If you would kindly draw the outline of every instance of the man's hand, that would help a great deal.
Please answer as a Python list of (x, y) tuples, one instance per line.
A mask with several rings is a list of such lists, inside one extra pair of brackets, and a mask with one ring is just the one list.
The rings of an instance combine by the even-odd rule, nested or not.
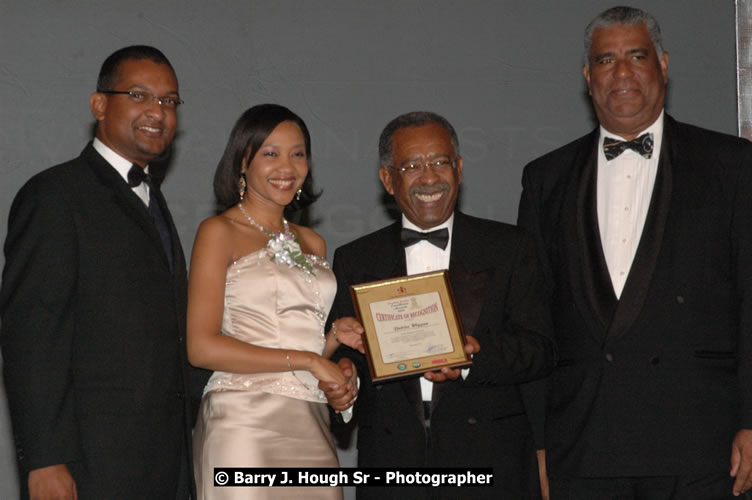
[[(455, 369), (447, 367), (442, 367), (440, 371), (432, 372), (427, 372), (423, 375), (426, 379), (434, 383), (449, 380), (456, 380), (461, 374), (461, 369)], [(478, 342), (472, 335), (466, 335), (465, 352), (472, 355), (480, 351), (480, 347)]]
[(730, 475), (736, 478), (733, 488), (733, 492), (734, 496), (738, 496), (752, 488), (752, 430), (746, 429), (738, 431), (732, 443), (731, 458), (731, 466)]
[(328, 382), (319, 382), (319, 387), (326, 395), (328, 404), (338, 413), (347, 409), (352, 405), (357, 394), (357, 369), (349, 358), (343, 358), (338, 361), (338, 365), (341, 369), (347, 381), (344, 385)]
[(354, 317), (343, 317), (338, 319), (332, 324), (332, 328), (336, 333), (337, 341), (359, 351), (363, 354), (365, 354), (363, 339), (364, 330), (361, 324)]
[(28, 479), (29, 495), (32, 500), (60, 499), (63, 500), (78, 500), (77, 492), (75, 483), (66, 464), (59, 464), (42, 468), (32, 470), (29, 474)]

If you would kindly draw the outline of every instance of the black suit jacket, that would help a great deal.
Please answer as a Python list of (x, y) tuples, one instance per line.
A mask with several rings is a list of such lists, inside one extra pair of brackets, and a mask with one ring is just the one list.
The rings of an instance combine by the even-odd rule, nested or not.
[(174, 267), (171, 273), (161, 240), (147, 208), (118, 174), (89, 144), (78, 158), (35, 175), (18, 193), (11, 208), (5, 250), (6, 260), (0, 293), (1, 335), (5, 382), (23, 487), (29, 470), (55, 464), (68, 464), (75, 478), (80, 498), (173, 498), (179, 489), (186, 498), (192, 481), (179, 475), (191, 470), (188, 462), (192, 421), (191, 394), (197, 403), (200, 391), (191, 391), (185, 350), (186, 266), (177, 233), (160, 191), (153, 189), (170, 226)]
[[(495, 467), (497, 489), (474, 489), (461, 492), (431, 490), (431, 497), (458, 498), (462, 493), (474, 498), (524, 498), (520, 492), (531, 473), (532, 439), (517, 383), (541, 377), (550, 371), (554, 362), (554, 349), (551, 341), (549, 316), (542, 299), (539, 276), (531, 241), (520, 231), (512, 226), (455, 213), (449, 273), (465, 332), (476, 337), (480, 345), (467, 379), (447, 382), (432, 413), (430, 431), (430, 449), (426, 445), (419, 381), (417, 377), (378, 384), (372, 384), (364, 356), (349, 349), (347, 355), (355, 360), (361, 382), (356, 408), (358, 413), (358, 462), (360, 466), (436, 466), (443, 467), (458, 466)], [(401, 223), (398, 222), (337, 249), (332, 263), (339, 287), (329, 320), (355, 315), (348, 286), (406, 274), (405, 254), (400, 242)], [(391, 489), (358, 489), (358, 498), (421, 498), (426, 492), (411, 488)], [(501, 479), (504, 474), (514, 477), (515, 487)], [(527, 453), (518, 452), (524, 444)]]
[(656, 180), (645, 227), (620, 300), (615, 298), (600, 242), (596, 206), (597, 130), (529, 164), (525, 169), (518, 222), (535, 236), (550, 290), (555, 336), (561, 359), (552, 376), (546, 432), (550, 476), (554, 477), (666, 475), (728, 471), (731, 441), (739, 427), (752, 428), (752, 179), (752, 145), (744, 140), (679, 123), (666, 115)]

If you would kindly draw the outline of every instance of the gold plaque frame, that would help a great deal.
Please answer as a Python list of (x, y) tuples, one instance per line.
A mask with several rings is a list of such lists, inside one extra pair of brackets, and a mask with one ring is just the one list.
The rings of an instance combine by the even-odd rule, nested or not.
[(357, 316), (365, 330), (364, 341), (371, 377), (374, 383), (438, 370), (445, 366), (455, 368), (472, 365), (471, 357), (464, 350), (465, 336), (447, 271), (439, 271), (383, 280), (351, 286), (350, 290)]

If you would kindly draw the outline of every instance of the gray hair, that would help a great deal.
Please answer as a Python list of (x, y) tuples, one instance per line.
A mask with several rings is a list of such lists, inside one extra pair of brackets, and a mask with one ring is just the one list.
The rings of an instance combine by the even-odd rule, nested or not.
[(459, 155), (459, 144), (456, 132), (452, 125), (443, 117), (435, 113), (426, 111), (414, 111), (399, 116), (390, 121), (383, 130), (380, 136), (379, 143), (379, 160), (381, 166), (389, 166), (392, 162), (392, 138), (394, 133), (398, 130), (403, 128), (416, 127), (436, 123), (440, 125), (446, 130), (450, 137), (451, 142), (455, 150), (455, 154)]
[(608, 28), (614, 26), (618, 26), (644, 24), (648, 32), (656, 52), (659, 59), (662, 57), (663, 50), (660, 27), (657, 20), (650, 14), (642, 10), (636, 8), (624, 6), (617, 6), (609, 9), (601, 13), (589, 23), (585, 30), (584, 43), (584, 63), (585, 67), (589, 68), (589, 58), (592, 45), (592, 37), (595, 30), (599, 28)]

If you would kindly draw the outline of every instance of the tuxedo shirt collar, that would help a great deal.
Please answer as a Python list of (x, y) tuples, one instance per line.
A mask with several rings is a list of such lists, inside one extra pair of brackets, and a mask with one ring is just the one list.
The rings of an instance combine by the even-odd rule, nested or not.
[[(92, 142), (93, 148), (104, 158), (106, 162), (116, 170), (126, 183), (128, 183), (128, 173), (133, 163), (123, 157), (101, 141), (95, 137)], [(145, 182), (137, 186), (130, 188), (147, 206), (149, 202), (149, 187)], [(147, 164), (144, 170), (145, 173), (149, 174), (149, 168)]]
[(443, 223), (431, 228), (425, 229), (420, 228), (408, 220), (403, 213), (402, 220), (402, 224), (403, 228), (412, 230), (423, 233), (447, 229), (449, 236), (446, 247), (443, 249), (426, 240), (422, 240), (417, 243), (404, 248), (406, 271), (409, 275), (432, 271), (444, 270), (449, 268), (451, 252), (452, 231), (454, 218), (454, 213)]

